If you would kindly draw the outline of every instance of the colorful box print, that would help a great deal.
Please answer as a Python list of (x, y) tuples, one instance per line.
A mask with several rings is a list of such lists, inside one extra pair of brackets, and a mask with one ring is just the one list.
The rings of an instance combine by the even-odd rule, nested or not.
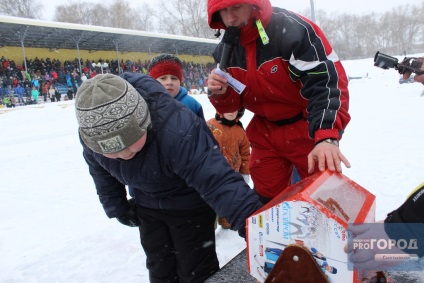
[(264, 281), (281, 253), (287, 245), (295, 243), (303, 245), (309, 249), (319, 265), (332, 283), (344, 282), (355, 282), (359, 281), (356, 271), (348, 271), (347, 255), (344, 251), (344, 247), (347, 243), (347, 236), (346, 231), (348, 223), (354, 223), (373, 222), (375, 215), (375, 196), (342, 174), (327, 171), (313, 175), (286, 189), (265, 206), (247, 219), (248, 265), (250, 274), (260, 281)]

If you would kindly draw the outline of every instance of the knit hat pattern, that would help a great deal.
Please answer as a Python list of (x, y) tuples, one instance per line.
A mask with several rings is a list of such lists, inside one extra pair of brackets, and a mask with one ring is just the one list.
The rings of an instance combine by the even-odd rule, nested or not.
[(95, 152), (102, 154), (107, 154), (119, 152), (127, 148), (139, 140), (146, 132), (151, 123), (149, 110), (145, 101), (135, 88), (122, 78), (118, 76), (110, 74), (100, 74), (92, 78), (85, 81), (78, 90), (75, 104), (77, 120), (79, 125), (79, 132), (84, 143)]
[(171, 54), (161, 54), (152, 59), (151, 63), (149, 64), (148, 71), (150, 76), (156, 79), (161, 76), (170, 74), (178, 78), (182, 83), (183, 79), (183, 73), (182, 64), (179, 58)]

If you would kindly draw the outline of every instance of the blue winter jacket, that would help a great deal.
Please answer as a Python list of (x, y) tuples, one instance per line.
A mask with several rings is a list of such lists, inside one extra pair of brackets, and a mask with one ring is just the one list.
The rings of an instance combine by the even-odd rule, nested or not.
[(208, 205), (219, 215), (227, 218), (234, 230), (244, 230), (246, 218), (262, 206), (257, 196), (244, 181), (241, 175), (233, 170), (220, 152), (218, 145), (204, 121), (195, 115), (191, 110), (175, 100), (166, 91), (159, 82), (149, 76), (131, 73), (125, 73), (121, 76), (132, 84), (147, 102), (151, 114), (152, 126), (148, 131), (146, 145), (130, 160), (120, 160), (107, 158), (100, 154), (94, 152), (84, 145), (82, 141), (84, 157), (89, 166), (89, 171), (94, 181), (100, 200), (108, 217), (119, 217), (129, 210), (129, 206), (126, 194), (125, 184), (132, 186), (137, 204), (145, 208), (172, 210), (185, 210), (197, 208)]
[(187, 89), (181, 86), (178, 95), (174, 98), (185, 105), (189, 108), (198, 116), (204, 120), (205, 120), (203, 110), (201, 104), (194, 98), (188, 95)]

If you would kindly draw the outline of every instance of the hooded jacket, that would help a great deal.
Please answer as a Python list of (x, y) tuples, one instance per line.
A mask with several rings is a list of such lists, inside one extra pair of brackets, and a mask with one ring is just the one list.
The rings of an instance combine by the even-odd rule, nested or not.
[(147, 133), (147, 140), (142, 150), (129, 160), (111, 159), (92, 151), (81, 141), (83, 148), (83, 155), (89, 167), (89, 171), (94, 181), (100, 200), (108, 217), (120, 217), (129, 210), (125, 185), (133, 186), (134, 196), (138, 205), (148, 208), (170, 210), (187, 210), (209, 205), (217, 214), (222, 215), (228, 219), (234, 230), (244, 230), (246, 218), (258, 209), (261, 205), (256, 194), (248, 186), (244, 181), (241, 175), (232, 170), (220, 152), (217, 144), (205, 122), (198, 117), (188, 108), (178, 102), (164, 90), (163, 86), (150, 76), (138, 74), (125, 73), (121, 76), (135, 87), (145, 100), (149, 107), (151, 118), (151, 127)]
[(223, 123), (222, 124), (222, 120), (227, 120), (217, 113), (216, 117), (211, 119), (206, 122), (220, 146), (220, 150), (232, 168), (237, 172), (241, 174), (250, 174), (249, 168), (250, 160), (250, 144), (248, 140), (245, 132), (243, 128), (235, 121), (231, 125)]
[[(244, 106), (255, 114), (265, 118), (270, 121), (275, 121), (292, 118), (302, 112), (309, 122), (309, 136), (317, 142), (327, 138), (340, 139), (343, 131), (350, 120), (348, 112), (348, 80), (340, 61), (319, 27), (304, 17), (284, 9), (271, 7), (269, 0), (208, 0), (208, 21), (211, 28), (225, 28), (218, 10), (237, 4), (253, 4), (254, 8), (250, 20), (241, 30), (239, 43), (235, 46), (230, 58), (228, 73), (247, 86), (240, 96), (232, 88), (228, 88), (227, 93), (220, 97), (211, 96), (210, 101), (218, 111), (222, 113), (234, 111)], [(255, 20), (260, 19), (269, 38), (269, 44), (264, 44), (261, 40)], [(213, 54), (216, 63), (220, 61), (223, 45), (219, 44)]]

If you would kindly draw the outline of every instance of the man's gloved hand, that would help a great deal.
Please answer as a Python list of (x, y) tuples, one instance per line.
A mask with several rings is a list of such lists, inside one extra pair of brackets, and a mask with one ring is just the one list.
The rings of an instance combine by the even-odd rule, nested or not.
[(241, 174), (244, 180), (248, 185), (250, 181), (250, 175), (248, 174)]
[(420, 75), (424, 74), (424, 58), (410, 57), (405, 57), (402, 62), (399, 63), (397, 68), (399, 73), (408, 75), (408, 77), (413, 73)]
[(140, 226), (140, 221), (139, 219), (136, 211), (137, 207), (136, 202), (134, 198), (132, 198), (128, 201), (130, 205), (130, 210), (128, 211), (123, 215), (119, 217), (116, 217), (116, 219), (122, 224), (131, 227), (136, 227)]

